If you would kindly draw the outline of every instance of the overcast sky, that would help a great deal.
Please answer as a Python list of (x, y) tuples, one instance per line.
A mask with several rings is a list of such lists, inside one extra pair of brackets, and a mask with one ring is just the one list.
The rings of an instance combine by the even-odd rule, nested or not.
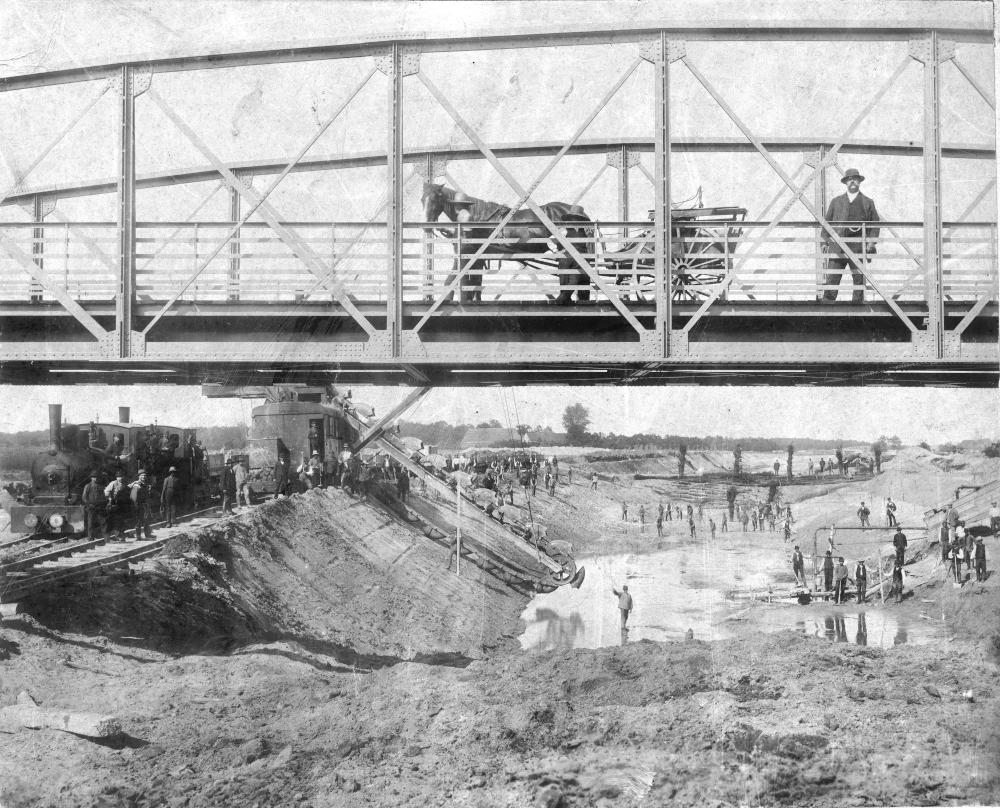
[[(997, 417), (1000, 395), (997, 391), (902, 388), (774, 388), (758, 387), (574, 388), (561, 387), (495, 388), (461, 390), (442, 388), (434, 390), (407, 415), (405, 419), (426, 422), (478, 423), (496, 418), (503, 426), (524, 423), (562, 429), (561, 417), (568, 403), (580, 402), (591, 412), (591, 430), (599, 432), (778, 437), (853, 438), (866, 441), (897, 434), (906, 443), (951, 441), (1000, 437)], [(5, 406), (0, 418), (0, 432), (47, 429), (47, 403), (63, 403), (65, 419), (74, 422), (116, 418), (118, 406), (131, 406), (133, 419), (187, 427), (248, 423), (254, 401), (202, 399), (199, 388), (168, 386), (126, 387), (0, 387)], [(404, 399), (410, 388), (353, 388), (353, 398), (375, 405), (378, 414)]]

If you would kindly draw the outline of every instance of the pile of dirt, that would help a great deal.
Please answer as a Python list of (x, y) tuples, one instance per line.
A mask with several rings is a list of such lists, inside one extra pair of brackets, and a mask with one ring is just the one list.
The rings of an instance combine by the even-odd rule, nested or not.
[(291, 639), (340, 659), (455, 659), (479, 656), (516, 643), (518, 617), (528, 599), (472, 565), (464, 565), (461, 576), (445, 573), (450, 553), (390, 513), (332, 488), (266, 503), (246, 513), (171, 538), (161, 556), (126, 575), (112, 575), (28, 598), (23, 605), (36, 619), (57, 630), (141, 638), (146, 647), (181, 652), (228, 649), (258, 640)]
[[(188, 806), (248, 805), (323, 808), (477, 805), (562, 805), (667, 804), (681, 806), (994, 804), (1000, 797), (999, 689), (995, 662), (967, 640), (883, 650), (836, 643), (788, 632), (711, 644), (638, 642), (624, 647), (525, 654), (479, 660), (464, 668), (405, 663), (370, 671), (339, 666), (289, 642), (250, 647), (230, 655), (171, 658), (71, 636), (48, 635), (27, 623), (0, 631), (5, 676), (0, 681), (0, 704), (11, 704), (18, 690), (27, 689), (46, 706), (117, 714), (128, 734), (120, 748), (48, 730), (33, 734), (31, 743), (5, 744), (0, 794), (3, 806)], [(969, 608), (984, 622), (996, 615), (997, 588)]]

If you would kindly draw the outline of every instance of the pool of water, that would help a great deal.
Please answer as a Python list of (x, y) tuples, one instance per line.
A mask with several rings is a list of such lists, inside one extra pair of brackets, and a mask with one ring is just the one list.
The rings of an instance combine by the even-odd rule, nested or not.
[[(900, 621), (891, 608), (869, 603), (861, 612), (853, 606), (762, 604), (740, 603), (725, 599), (725, 591), (759, 589), (792, 580), (778, 572), (788, 567), (787, 548), (732, 535), (712, 544), (690, 543), (651, 553), (596, 556), (579, 560), (588, 572), (580, 590), (564, 587), (532, 599), (522, 616), (528, 627), (520, 640), (526, 649), (593, 648), (643, 640), (680, 641), (690, 629), (696, 639), (713, 640), (730, 638), (751, 631), (775, 631), (789, 629), (838, 642), (885, 647), (909, 643), (920, 644), (944, 635), (941, 620)], [(634, 600), (626, 634), (621, 631), (618, 599), (611, 590), (619, 590), (626, 584)]]

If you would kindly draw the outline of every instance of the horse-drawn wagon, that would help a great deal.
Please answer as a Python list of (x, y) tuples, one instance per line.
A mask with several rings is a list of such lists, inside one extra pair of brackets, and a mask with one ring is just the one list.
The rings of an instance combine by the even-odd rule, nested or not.
[[(426, 222), (438, 223), (442, 215), (453, 224), (443, 223), (434, 230), (455, 249), (455, 266), (445, 281), (446, 300), (452, 300), (457, 289), (462, 303), (483, 302), (483, 273), (495, 273), (503, 262), (513, 262), (530, 273), (536, 289), (558, 304), (570, 304), (575, 293), (577, 302), (590, 302), (593, 279), (581, 269), (578, 259), (586, 261), (607, 284), (603, 289), (626, 299), (633, 293), (640, 302), (654, 296), (656, 234), (652, 223), (637, 234), (622, 224), (601, 226), (578, 205), (554, 202), (540, 206), (541, 214), (529, 209), (512, 212), (508, 206), (471, 197), (438, 184), (427, 183), (423, 196)], [(708, 297), (730, 269), (747, 210), (739, 207), (700, 207), (673, 209), (671, 219), (670, 276), (674, 301), (697, 301)], [(558, 295), (547, 289), (537, 273), (558, 276)], [(514, 287), (509, 280), (494, 297), (494, 301)], [(541, 216), (545, 216), (563, 237), (555, 237)]]

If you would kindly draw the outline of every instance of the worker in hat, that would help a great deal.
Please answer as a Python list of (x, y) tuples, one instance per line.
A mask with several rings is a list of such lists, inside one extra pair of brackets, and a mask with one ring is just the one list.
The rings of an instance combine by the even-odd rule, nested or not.
[(226, 460), (226, 464), (223, 471), (221, 483), (223, 504), (223, 514), (234, 514), (233, 505), (235, 500), (237, 488), (235, 472), (233, 468), (234, 459), (231, 457)]
[(860, 559), (857, 563), (854, 576), (855, 580), (857, 595), (857, 603), (864, 603), (866, 598), (867, 580), (867, 571), (865, 559)]
[(137, 541), (142, 539), (144, 530), (146, 539), (154, 538), (150, 527), (151, 516), (149, 500), (151, 493), (146, 471), (140, 470), (138, 475), (138, 479), (129, 486), (134, 518), (136, 537)]
[(107, 511), (106, 528), (110, 538), (120, 538), (124, 532), (124, 526), (128, 524), (129, 496), (129, 489), (125, 482), (125, 474), (123, 470), (119, 469), (114, 480), (105, 487), (103, 492), (107, 502)]
[(825, 218), (852, 254), (846, 253), (843, 246), (834, 239), (828, 230), (824, 229), (824, 251), (828, 253), (827, 265), (828, 273), (825, 278), (822, 300), (837, 301), (837, 288), (845, 271), (850, 267), (853, 282), (852, 303), (862, 303), (864, 299), (864, 281), (863, 266), (876, 252), (876, 244), (879, 234), (879, 227), (867, 227), (866, 223), (878, 223), (880, 219), (874, 201), (860, 192), (860, 184), (866, 179), (857, 169), (851, 168), (845, 172), (841, 182), (847, 187), (845, 193), (832, 199)]
[(991, 503), (991, 507), (989, 512), (990, 524), (990, 529), (993, 536), (995, 539), (1000, 533), (1000, 508), (997, 501), (993, 500)]
[(160, 515), (166, 517), (166, 527), (172, 527), (176, 521), (176, 513), (177, 503), (180, 498), (180, 482), (177, 476), (178, 469), (172, 465), (169, 469), (167, 478), (164, 480), (161, 492)]
[(982, 537), (977, 537), (974, 552), (976, 579), (979, 583), (986, 580), (986, 557), (984, 541)]
[(247, 469), (242, 462), (235, 462), (233, 467), (236, 484), (235, 506), (240, 509), (241, 496), (247, 508), (251, 506), (251, 491), (249, 483), (249, 477)]
[(629, 594), (627, 585), (623, 585), (621, 591), (613, 588), (613, 592), (618, 598), (618, 607), (620, 611), (621, 619), (621, 632), (628, 633), (627, 622), (630, 613), (633, 607), (633, 601), (631, 595)]
[(311, 490), (319, 485), (321, 479), (322, 467), (318, 451), (314, 450), (308, 460), (303, 456), (299, 466), (295, 469), (299, 475), (299, 479), (305, 484), (308, 490)]
[(84, 507), (86, 530), (88, 538), (93, 540), (97, 538), (96, 534), (100, 532), (102, 538), (106, 537), (106, 528), (103, 516), (105, 508), (106, 499), (103, 486), (99, 484), (99, 473), (95, 470), (90, 476), (90, 480), (83, 490), (82, 495), (82, 503)]
[(793, 573), (798, 584), (804, 587), (807, 587), (804, 569), (804, 558), (799, 546), (795, 544), (792, 559)]

